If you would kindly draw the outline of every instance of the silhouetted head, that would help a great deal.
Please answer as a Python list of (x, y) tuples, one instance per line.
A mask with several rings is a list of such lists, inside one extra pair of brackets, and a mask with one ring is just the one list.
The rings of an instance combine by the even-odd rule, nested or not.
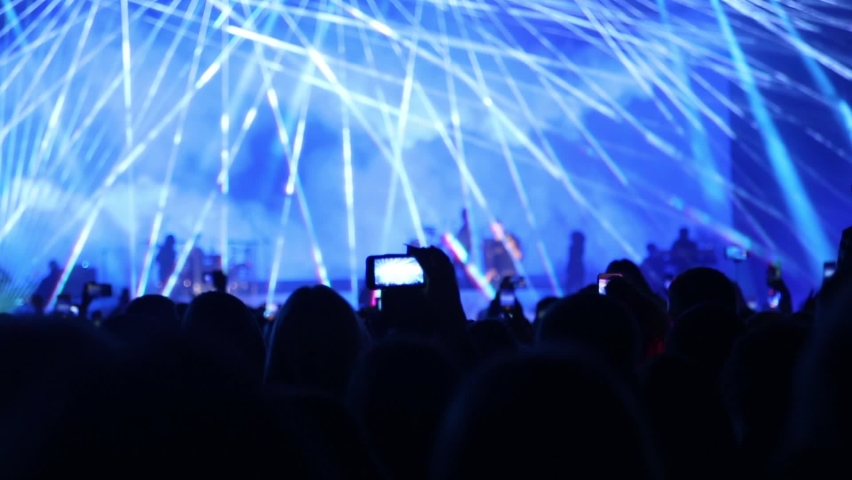
[(219, 292), (205, 292), (192, 300), (185, 314), (183, 321), (184, 330), (192, 337), (210, 342), (233, 350), (234, 354), (242, 357), (253, 374), (261, 379), (266, 353), (263, 337), (251, 312), (241, 300), (230, 294)]
[(660, 479), (659, 467), (650, 430), (637, 399), (625, 382), (595, 358), (572, 349), (557, 353), (539, 352), (497, 361), (478, 371), (462, 389), (445, 417), (436, 447), (436, 454), (432, 478), (436, 480), (461, 480), (475, 478), (569, 478), (580, 475), (601, 478)]
[(438, 427), (459, 380), (459, 375), (454, 365), (446, 355), (431, 345), (409, 340), (398, 340), (377, 345), (369, 352), (354, 373), (348, 395), (347, 402), (355, 418), (363, 427), (371, 444), (394, 478), (425, 478), (429, 468)]
[(269, 348), (266, 361), (266, 384), (271, 385), (296, 386), (315, 388), (340, 396), (345, 389), (352, 371), (366, 342), (365, 334), (354, 311), (347, 301), (328, 286), (302, 287), (295, 291), (277, 313), (269, 340)]
[(684, 227), (679, 230), (679, 239), (684, 240), (690, 239), (689, 238), (689, 229)]
[(651, 243), (647, 244), (646, 249), (649, 255), (654, 255), (658, 253), (659, 249), (655, 244)]
[(641, 340), (636, 318), (622, 303), (610, 297), (593, 294), (577, 294), (560, 300), (552, 305), (538, 325), (537, 340), (539, 344), (578, 344), (596, 352), (621, 372), (632, 372), (639, 358)]
[(727, 360), (734, 343), (744, 331), (744, 325), (740, 318), (728, 308), (712, 303), (707, 303), (695, 307), (687, 311), (675, 322), (666, 344), (666, 352), (682, 356), (690, 361), (716, 385), (723, 366)]
[(536, 311), (536, 316), (535, 320), (540, 320), (548, 310), (548, 309), (559, 301), (559, 297), (554, 297), (546, 297), (542, 299), (537, 303), (535, 313)]
[(583, 233), (579, 231), (573, 231), (571, 235), (571, 239), (572, 243), (576, 244), (580, 244), (584, 243), (585, 239), (585, 237)]
[(652, 292), (647, 280), (639, 267), (633, 261), (626, 259), (614, 260), (609, 264), (606, 270), (606, 273), (613, 274), (620, 274), (626, 280), (642, 293), (649, 294)]
[(665, 339), (668, 333), (670, 321), (665, 311), (665, 302), (646, 290), (638, 288), (623, 277), (615, 277), (606, 286), (606, 296), (623, 302), (636, 319), (639, 329), (641, 345), (641, 357), (643, 361), (660, 353)]
[(176, 240), (174, 236), (173, 235), (169, 235), (165, 238), (165, 242), (164, 242), (166, 246), (174, 246), (176, 242)]
[(698, 305), (706, 303), (713, 303), (733, 313), (737, 312), (738, 302), (734, 284), (721, 272), (712, 268), (698, 267), (686, 271), (674, 278), (669, 288), (669, 315), (676, 321), (686, 311)]
[(133, 300), (129, 303), (126, 310), (126, 314), (156, 320), (173, 324), (175, 328), (179, 327), (179, 321), (174, 301), (167, 297), (155, 294), (148, 294)]
[(48, 266), (51, 273), (57, 272), (61, 270), (61, 268), (58, 262), (54, 260), (53, 260), (51, 261), (50, 261)]
[(104, 330), (125, 339), (133, 339), (140, 336), (170, 334), (180, 331), (180, 321), (177, 314), (174, 302), (170, 299), (161, 295), (148, 294), (135, 299), (128, 304), (123, 314), (106, 319), (102, 325)]
[(461, 214), (462, 221), (465, 223), (468, 223), (469, 218), (467, 209), (462, 209)]

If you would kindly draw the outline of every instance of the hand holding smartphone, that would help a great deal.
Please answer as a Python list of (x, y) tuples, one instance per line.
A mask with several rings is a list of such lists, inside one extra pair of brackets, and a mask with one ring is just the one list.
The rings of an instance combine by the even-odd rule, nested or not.
[(367, 258), (366, 267), (367, 287), (372, 290), (421, 286), (425, 283), (425, 273), (416, 258), (410, 255), (394, 254), (387, 255), (371, 256)]
[(515, 308), (517, 302), (516, 289), (525, 286), (524, 278), (507, 276), (503, 278), (500, 284), (498, 293), (499, 295), (501, 309), (510, 310)]
[(500, 303), (502, 309), (507, 310), (514, 308), (516, 299), (514, 292), (502, 291), (504, 292), (500, 292)]
[(598, 291), (600, 295), (606, 295), (606, 288), (608, 284), (612, 278), (619, 278), (623, 275), (615, 273), (611, 274), (604, 273), (598, 275)]
[(837, 269), (837, 262), (825, 262), (823, 270), (823, 281), (827, 280), (834, 276)]
[(769, 309), (773, 310), (777, 310), (780, 306), (782, 298), (781, 292), (777, 292), (773, 290), (770, 290), (767, 302)]
[(277, 304), (272, 303), (268, 303), (264, 309), (264, 318), (268, 321), (274, 321), (275, 317), (277, 314), (279, 308)]

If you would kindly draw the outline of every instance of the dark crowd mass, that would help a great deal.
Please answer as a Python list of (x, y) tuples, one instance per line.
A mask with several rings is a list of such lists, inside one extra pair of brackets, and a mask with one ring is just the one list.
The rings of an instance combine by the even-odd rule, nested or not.
[[(48, 311), (42, 298), (30, 313), (4, 314), (0, 323), (0, 477), (5, 479), (158, 477), (449, 480), (513, 478), (748, 479), (850, 478), (847, 407), (852, 340), (852, 270), (847, 242), (841, 245), (835, 271), (802, 305), (793, 305), (783, 275), (769, 267), (766, 284), (781, 297), (773, 309), (755, 312), (746, 303), (737, 284), (715, 268), (686, 266), (660, 291), (639, 265), (627, 260), (614, 260), (596, 284), (578, 286), (567, 297), (541, 299), (531, 319), (516, 297), (510, 305), (503, 300), (518, 284), (511, 276), (499, 275), (495, 298), (477, 322), (467, 319), (460, 300), (459, 260), (435, 247), (409, 247), (403, 263), (384, 256), (375, 265), (405, 265), (406, 272), (422, 270), (422, 278), (382, 287), (380, 272), (367, 272), (369, 287), (381, 291), (381, 299), (356, 311), (340, 294), (325, 285), (300, 287), (276, 310), (253, 308), (228, 292), (228, 279), (221, 270), (211, 275), (214, 288), (183, 303), (158, 294), (133, 298), (125, 290), (114, 313), (90, 312), (91, 303), (108, 286), (87, 284), (73, 308)], [(62, 268), (55, 264), (32, 298), (49, 295)], [(582, 234), (577, 233), (574, 250), (582, 250)], [(680, 247), (694, 249), (685, 236)]]

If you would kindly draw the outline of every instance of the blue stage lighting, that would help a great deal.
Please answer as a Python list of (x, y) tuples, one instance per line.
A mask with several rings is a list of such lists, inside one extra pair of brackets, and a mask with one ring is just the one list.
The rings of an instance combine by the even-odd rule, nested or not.
[[(182, 269), (162, 280), (157, 271), (157, 247), (169, 233), (177, 238), (178, 265), (192, 264), (195, 249), (206, 252), (208, 260), (252, 287), (263, 303), (273, 304), (280, 279), (329, 284), (356, 295), (364, 256), (400, 251), (405, 243), (434, 244), (460, 228), (459, 210), (470, 211), (473, 262), (485, 263), (484, 241), (497, 221), (522, 242), (524, 253), (516, 268), (539, 294), (562, 294), (571, 231), (585, 232), (589, 284), (613, 257), (641, 261), (647, 242), (671, 242), (682, 225), (690, 225), (700, 243), (712, 246), (747, 245), (756, 258), (785, 257), (785, 272), (805, 274), (817, 268), (840, 229), (838, 211), (849, 211), (852, 201), (832, 182), (852, 160), (847, 140), (851, 115), (843, 93), (852, 75), (849, 57), (827, 48), (820, 35), (838, 35), (851, 8), (812, 2), (730, 2), (695, 0), (616, 1), (474, 0), (309, 1), (205, 0), (99, 0), (22, 2), (2, 0), (0, 10), (0, 311), (31, 294), (48, 259), (64, 264), (63, 283), (75, 265), (85, 262), (118, 287), (139, 293), (180, 291), (186, 279)], [(825, 146), (821, 162), (800, 156), (783, 126), (796, 120), (774, 96), (779, 92), (798, 101), (797, 108), (829, 108), (824, 125), (802, 125), (800, 134)], [(804, 60), (810, 75), (795, 79), (768, 66), (779, 57)], [(799, 230), (786, 244), (766, 233), (766, 217), (781, 223), (790, 218)], [(732, 145), (758, 159), (752, 172), (732, 163)], [(784, 193), (776, 201), (753, 194), (761, 181)], [(814, 248), (809, 258), (794, 239)], [(831, 208), (821, 208), (822, 195), (832, 199)], [(750, 129), (734, 131), (733, 118)]]

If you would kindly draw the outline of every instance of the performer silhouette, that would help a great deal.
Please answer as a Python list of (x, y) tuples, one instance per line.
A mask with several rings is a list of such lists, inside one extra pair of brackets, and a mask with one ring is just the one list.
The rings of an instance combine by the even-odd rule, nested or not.
[(671, 262), (676, 270), (676, 273), (680, 273), (698, 265), (700, 253), (697, 243), (691, 239), (687, 228), (680, 228), (679, 237), (673, 244), (670, 251)]
[(586, 275), (584, 262), (585, 246), (585, 237), (583, 233), (579, 231), (574, 231), (571, 236), (571, 241), (568, 254), (567, 271), (567, 291), (571, 293), (576, 292), (586, 286), (585, 279)]
[(487, 269), (486, 278), (492, 283), (496, 285), (505, 278), (517, 276), (518, 272), (515, 264), (523, 259), (523, 255), (519, 240), (512, 234), (506, 231), (503, 225), (499, 222), (494, 222), (491, 226), (493, 238), (485, 242), (486, 246), (485, 252)]
[(462, 226), (457, 235), (457, 239), (468, 255), (467, 261), (470, 262), (471, 260), (472, 238), (472, 234), (467, 210), (463, 209), (461, 213), (462, 219)]
[(49, 272), (40, 282), (33, 294), (33, 296), (37, 296), (45, 300), (50, 299), (58, 285), (63, 273), (63, 270), (55, 260), (49, 262)]
[(158, 263), (160, 287), (165, 286), (175, 271), (177, 258), (175, 237), (172, 235), (168, 235), (162, 245), (156, 258), (156, 262)]

